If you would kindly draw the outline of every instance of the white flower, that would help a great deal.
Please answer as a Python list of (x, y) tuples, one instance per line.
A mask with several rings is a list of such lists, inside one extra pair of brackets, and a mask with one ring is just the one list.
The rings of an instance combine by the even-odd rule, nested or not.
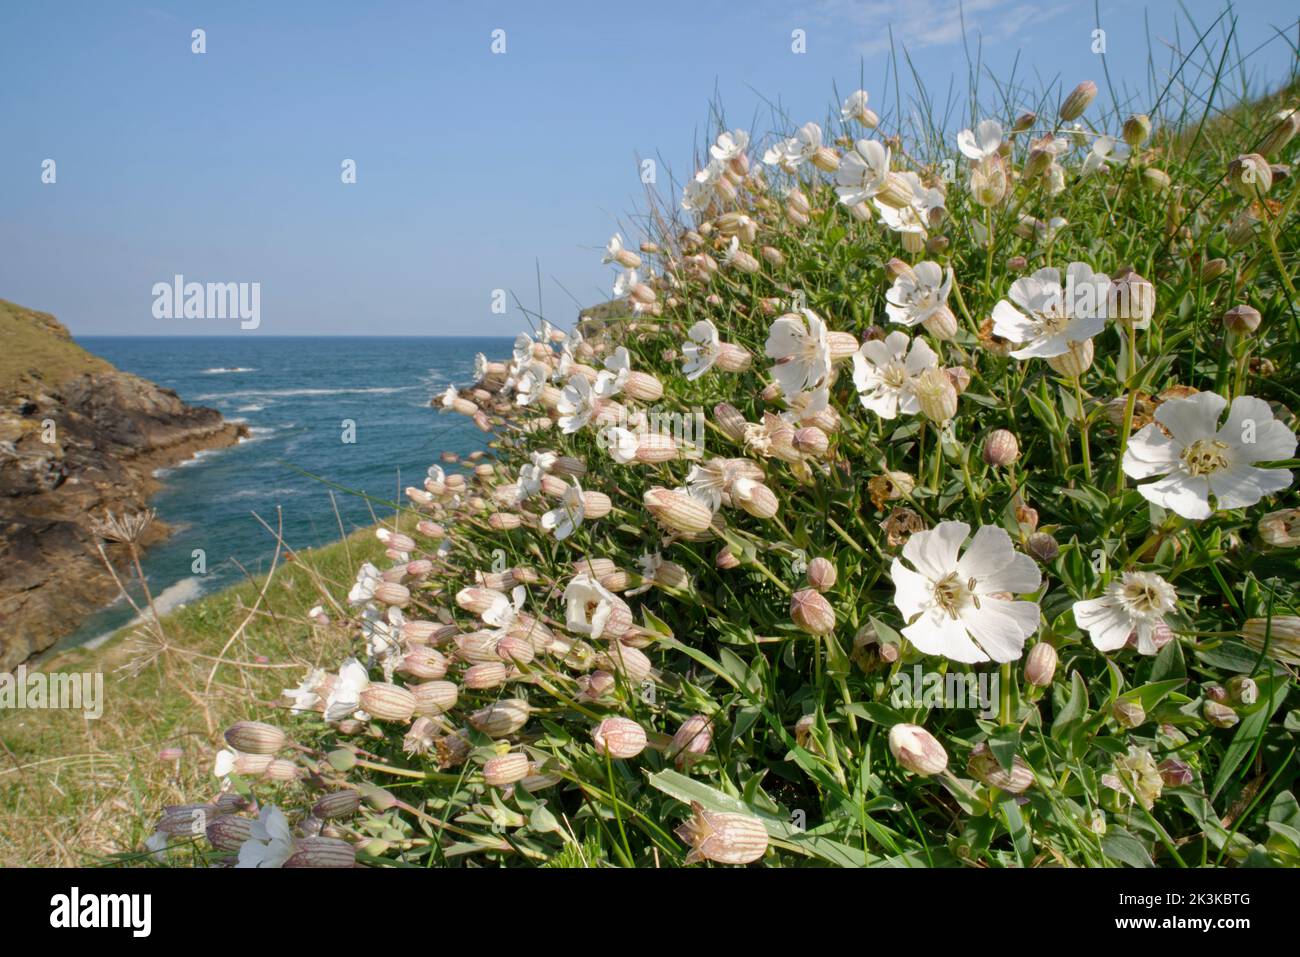
[(516, 400), (519, 406), (528, 406), (540, 399), (543, 391), (550, 378), (550, 370), (548, 366), (538, 361), (531, 361), (523, 371), (516, 383)]
[(977, 162), (997, 154), (1003, 140), (1003, 127), (996, 119), (986, 119), (977, 124), (974, 132), (968, 128), (957, 133), (957, 144), (962, 154)]
[(156, 831), (144, 840), (144, 847), (151, 852), (151, 855), (155, 861), (161, 863), (165, 862), (169, 838), (165, 831)]
[(804, 308), (801, 315), (793, 313), (777, 318), (771, 325), (765, 347), (765, 355), (777, 361), (770, 371), (787, 396), (820, 387), (831, 371), (831, 358), (825, 322), (810, 309)]
[(566, 587), (563, 597), (566, 605), (566, 629), (572, 633), (588, 635), (594, 640), (600, 638), (618, 599), (589, 574), (584, 572), (575, 576)]
[(621, 298), (628, 295), (633, 285), (638, 283), (638, 277), (637, 270), (632, 268), (626, 268), (621, 270), (615, 280), (613, 288), (613, 294), (615, 298)]
[(458, 390), (452, 385), (448, 385), (446, 389), (441, 396), (440, 405), (443, 410), (448, 410), (452, 408), (455, 402), (459, 397)]
[(523, 606), (527, 594), (524, 585), (516, 585), (508, 598), (504, 593), (494, 591), (489, 607), (480, 613), (480, 617), (485, 624), (492, 626), (503, 634), (514, 624)]
[(780, 142), (767, 150), (762, 160), (769, 165), (778, 165), (787, 172), (794, 173), (802, 163), (811, 158), (822, 145), (822, 131), (816, 123), (810, 122), (801, 127), (792, 138)]
[(1070, 352), (1070, 343), (1084, 341), (1100, 333), (1105, 327), (1109, 278), (1081, 262), (1071, 262), (1067, 268), (1066, 287), (1062, 289), (1059, 270), (1046, 267), (1013, 282), (1009, 293), (1011, 301), (1000, 300), (992, 311), (993, 333), (1012, 342), (1027, 344), (1009, 354), (1019, 359), (1055, 357)]
[(435, 484), (441, 484), (445, 483), (446, 475), (441, 466), (435, 464), (429, 466), (426, 473), (428, 480)]
[(642, 583), (634, 588), (625, 591), (624, 595), (630, 597), (642, 594), (648, 591), (653, 587), (656, 577), (664, 563), (661, 553), (656, 552), (652, 553), (644, 553), (638, 558), (637, 563), (639, 567)]
[(604, 443), (611, 456), (617, 463), (625, 465), (634, 461), (641, 441), (640, 437), (634, 432), (626, 428), (611, 426), (602, 433)]
[(487, 378), (489, 362), (487, 358), (483, 353), (480, 352), (475, 354), (474, 367), (474, 382), (480, 382)]
[(853, 379), (863, 406), (884, 419), (894, 419), (899, 413), (916, 414), (921, 410), (914, 391), (916, 379), (925, 369), (936, 367), (938, 363), (937, 355), (921, 337), (909, 341), (908, 334), (894, 330), (883, 340), (866, 341), (853, 356)]
[(1099, 136), (1093, 143), (1082, 164), (1081, 175), (1085, 176), (1095, 172), (1109, 170), (1108, 161), (1123, 162), (1129, 156), (1129, 147), (1124, 143), (1109, 136)]
[(619, 255), (625, 248), (623, 240), (620, 233), (615, 233), (607, 243), (605, 250), (605, 254), (602, 258), (602, 263), (611, 263), (616, 261)]
[(382, 580), (379, 570), (371, 563), (365, 561), (358, 571), (355, 582), (348, 594), (348, 603), (354, 607), (364, 604), (372, 599), (375, 589)]
[(293, 837), (287, 819), (277, 806), (267, 805), (262, 808), (258, 820), (251, 825), (250, 838), (240, 846), (236, 868), (280, 868), (293, 852)]
[(923, 261), (897, 278), (887, 293), (885, 311), (892, 322), (907, 326), (917, 325), (929, 319), (940, 309), (946, 306), (954, 278), (953, 270), (950, 266), (946, 272), (937, 262)]
[(594, 412), (594, 404), (597, 398), (588, 380), (582, 375), (576, 374), (571, 376), (555, 406), (559, 416), (557, 420), (562, 432), (566, 434), (575, 433), (588, 424)]
[(713, 366), (719, 357), (720, 340), (717, 328), (711, 321), (704, 319), (696, 322), (688, 332), (688, 341), (681, 346), (684, 359), (682, 370), (689, 382), (699, 378)]
[(367, 655), (376, 660), (385, 660), (394, 652), (400, 651), (401, 643), (401, 630), (405, 622), (404, 616), (399, 608), (389, 607), (385, 616), (381, 616), (380, 611), (372, 606), (368, 606), (362, 613), (360, 625), (361, 631), (367, 642)]
[(878, 124), (878, 117), (868, 108), (869, 94), (864, 90), (857, 90), (845, 99), (841, 108), (841, 116), (844, 121), (856, 120), (864, 126), (873, 127)]
[(292, 699), (291, 713), (300, 713), (313, 710), (321, 699), (314, 689), (319, 686), (326, 676), (324, 670), (317, 668), (311, 668), (306, 676), (298, 686), (286, 689), (282, 692), (283, 696)]
[(1176, 608), (1177, 594), (1172, 585), (1154, 573), (1133, 571), (1124, 573), (1118, 581), (1112, 581), (1101, 598), (1077, 602), (1072, 606), (1076, 622), (1087, 631), (1094, 646), (1100, 651), (1107, 652), (1123, 648), (1131, 635), (1136, 634), (1139, 654), (1154, 655), (1159, 649), (1155, 641), (1156, 628), (1163, 623), (1164, 617)]
[(571, 479), (571, 485), (566, 491), (558, 507), (544, 513), (540, 518), (542, 529), (553, 532), (557, 541), (562, 541), (571, 535), (582, 523), (585, 517), (585, 505), (581, 488), (576, 479)]
[(1189, 519), (1205, 519), (1212, 513), (1208, 498), (1213, 494), (1217, 511), (1247, 507), (1290, 486), (1293, 474), (1285, 468), (1258, 468), (1252, 463), (1285, 460), (1295, 456), (1296, 435), (1274, 416), (1266, 401), (1248, 395), (1233, 399), (1226, 422), (1218, 428), (1218, 420), (1228, 402), (1217, 393), (1203, 392), (1184, 398), (1169, 399), (1157, 407), (1154, 421), (1131, 437), (1123, 459), (1124, 473), (1138, 480), (1164, 474), (1160, 481), (1136, 486), (1146, 499)]
[(894, 232), (913, 233), (927, 237), (933, 211), (945, 209), (946, 197), (942, 189), (926, 187), (917, 174), (910, 170), (897, 174), (910, 185), (912, 198), (910, 204), (902, 207), (895, 207), (882, 202), (878, 197), (873, 197), (872, 201), (883, 222)]
[(525, 366), (532, 360), (533, 354), (533, 341), (527, 333), (521, 332), (517, 336), (514, 342), (513, 351), (513, 360), (515, 365), (521, 367)]
[(749, 144), (750, 139), (748, 131), (737, 129), (729, 132), (725, 131), (718, 136), (715, 145), (710, 147), (710, 155), (719, 162), (725, 163), (744, 156)]
[(698, 171), (692, 181), (685, 186), (681, 203), (683, 209), (701, 215), (706, 215), (716, 197), (716, 180), (721, 173), (719, 164), (712, 163), (707, 167)]
[(214, 760), (213, 771), (214, 776), (224, 780), (233, 772), (235, 762), (238, 756), (237, 752), (227, 748), (217, 752)]
[(872, 198), (884, 188), (888, 181), (890, 161), (890, 150), (879, 141), (871, 140), (858, 140), (853, 150), (845, 154), (836, 173), (836, 191), (843, 205), (853, 206)]
[(343, 720), (357, 711), (360, 705), (360, 693), (370, 684), (367, 670), (354, 658), (348, 658), (343, 663), (326, 699), (325, 720), (332, 722)]
[(1008, 532), (997, 526), (981, 526), (962, 557), (957, 556), (971, 529), (965, 522), (942, 522), (933, 529), (912, 534), (902, 551), (915, 570), (894, 559), (890, 574), (896, 588), (894, 601), (908, 623), (901, 633), (921, 652), (968, 663), (992, 660), (1004, 663), (1020, 658), (1025, 640), (1039, 628), (1039, 606), (1034, 602), (995, 597), (1000, 593), (1021, 594), (1036, 591), (1042, 578), (1036, 565), (1028, 556), (1015, 552)]
[(620, 345), (604, 361), (605, 368), (598, 374), (593, 389), (598, 398), (612, 398), (621, 392), (631, 372), (630, 356), (626, 347)]

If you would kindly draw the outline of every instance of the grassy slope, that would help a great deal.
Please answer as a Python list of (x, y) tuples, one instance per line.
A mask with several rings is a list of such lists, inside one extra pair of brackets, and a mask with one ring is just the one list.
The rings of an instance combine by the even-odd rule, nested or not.
[(0, 298), (0, 341), (6, 345), (0, 352), (0, 394), (9, 394), (21, 386), (29, 386), (39, 381), (52, 388), (77, 375), (112, 369), (109, 363), (87, 352), (71, 340), (66, 329), (50, 314), (35, 311)]
[[(217, 657), (256, 604), (266, 577), (215, 593), (162, 619), (171, 647), (157, 655), (158, 643), (135, 640), (129, 627), (98, 649), (67, 652), (43, 667), (63, 672), (98, 672), (104, 675), (104, 714), (99, 720), (86, 720), (79, 711), (0, 711), (0, 865), (90, 865), (107, 855), (137, 849), (161, 806), (216, 789), (209, 770), (222, 728), (243, 717), (268, 717), (281, 688), (296, 684), (310, 664), (334, 665), (346, 654), (347, 637), (333, 629), (319, 629), (312, 639), (304, 613), (321, 600), (313, 582), (313, 571), (338, 595), (337, 585), (351, 580), (360, 561), (377, 558), (383, 548), (364, 530), (339, 543), (300, 553), (275, 571), (260, 608), (225, 653), (226, 659), (254, 663), (253, 668), (219, 668), (204, 713), (198, 702)], [(183, 749), (180, 762), (160, 762), (158, 752), (167, 746)], [(154, 657), (136, 673), (123, 667), (143, 657)], [(258, 669), (260, 655), (277, 664)]]

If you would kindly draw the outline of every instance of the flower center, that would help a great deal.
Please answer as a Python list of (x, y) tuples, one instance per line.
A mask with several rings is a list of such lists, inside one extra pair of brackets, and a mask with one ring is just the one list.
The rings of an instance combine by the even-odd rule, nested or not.
[(974, 578), (963, 584), (957, 572), (952, 572), (934, 584), (934, 602), (953, 619), (958, 619), (958, 612), (964, 605), (968, 597), (973, 598)]
[(1223, 451), (1228, 448), (1228, 444), (1212, 439), (1199, 439), (1184, 449), (1181, 454), (1181, 458), (1190, 475), (1198, 477), (1213, 474), (1228, 468), (1228, 460)]
[(883, 383), (888, 387), (895, 390), (901, 389), (906, 382), (907, 378), (906, 372), (902, 365), (895, 363), (891, 363), (883, 369), (881, 375)]

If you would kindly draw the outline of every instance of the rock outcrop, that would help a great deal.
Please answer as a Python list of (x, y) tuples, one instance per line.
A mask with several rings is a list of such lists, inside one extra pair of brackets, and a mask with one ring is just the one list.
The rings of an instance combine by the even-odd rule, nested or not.
[[(114, 598), (118, 591), (99, 554), (94, 524), (110, 510), (118, 514), (140, 512), (158, 486), (152, 472), (188, 458), (201, 449), (231, 446), (247, 433), (244, 426), (225, 422), (215, 409), (188, 406), (173, 392), (116, 369), (78, 347), (57, 319), (0, 300), (0, 331), (10, 355), (0, 362), (0, 623), (0, 672), (9, 670), (74, 630), (87, 614)], [(140, 541), (146, 547), (167, 535), (166, 525), (155, 520)], [(106, 550), (115, 564), (126, 562), (125, 548), (109, 545)]]

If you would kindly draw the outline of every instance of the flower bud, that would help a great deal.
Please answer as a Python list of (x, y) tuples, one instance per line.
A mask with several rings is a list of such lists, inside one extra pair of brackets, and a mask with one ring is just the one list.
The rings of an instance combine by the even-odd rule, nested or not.
[(724, 864), (748, 864), (761, 858), (767, 850), (768, 838), (766, 828), (759, 819), (745, 814), (706, 811), (698, 802), (692, 802), (692, 818), (674, 830), (677, 836), (691, 848), (685, 860), (688, 865), (705, 859)]
[(1219, 258), (1214, 258), (1204, 262), (1200, 270), (1200, 277), (1202, 282), (1207, 283), (1212, 282), (1220, 277), (1227, 271), (1228, 267), (1226, 260)]
[(405, 688), (394, 684), (378, 682), (372, 682), (360, 693), (360, 708), (376, 719), (401, 722), (409, 720), (415, 712), (416, 700), (414, 694)]
[(1120, 698), (1114, 703), (1111, 710), (1112, 715), (1121, 728), (1127, 729), (1136, 728), (1146, 721), (1146, 713), (1140, 702), (1133, 700), (1127, 700)]
[(610, 717), (600, 722), (592, 732), (593, 744), (598, 755), (621, 759), (633, 758), (646, 748), (647, 739), (644, 729), (634, 721), (620, 717)]
[(1227, 181), (1230, 188), (1239, 195), (1248, 200), (1252, 200), (1269, 192), (1273, 183), (1272, 170), (1266, 159), (1258, 154), (1241, 154), (1229, 163)]
[(521, 780), (527, 776), (531, 769), (531, 762), (527, 754), (513, 752), (491, 758), (486, 761), (482, 770), (484, 781), (490, 787), (503, 788)]
[(922, 727), (914, 724), (896, 724), (889, 730), (888, 743), (891, 752), (896, 760), (904, 767), (920, 776), (931, 776), (946, 771), (948, 763), (948, 755), (938, 740)]
[(1300, 547), (1300, 509), (1288, 508), (1267, 513), (1259, 521), (1257, 526), (1262, 540), (1268, 545), (1279, 548), (1291, 548)]
[(1295, 108), (1289, 108), (1275, 114), (1271, 119), (1271, 125), (1258, 147), (1258, 153), (1266, 157), (1279, 155), (1300, 130), (1300, 111)]
[(808, 564), (807, 577), (809, 585), (819, 592), (826, 592), (835, 586), (837, 579), (837, 571), (835, 566), (827, 559), (823, 557), (816, 557)]
[(790, 615), (794, 623), (807, 633), (815, 635), (828, 635), (834, 631), (836, 624), (836, 616), (833, 608), (820, 593), (810, 588), (797, 591), (791, 596)]
[(388, 605), (403, 607), (410, 602), (410, 592), (408, 588), (395, 582), (382, 581), (374, 588), (374, 599)]
[(269, 724), (253, 721), (239, 721), (224, 732), (225, 741), (235, 750), (249, 754), (259, 754), (264, 755), (273, 754), (283, 748), (287, 739), (283, 731)]
[(684, 721), (673, 737), (666, 756), (672, 758), (678, 767), (684, 767), (708, 752), (711, 745), (711, 723), (704, 715), (695, 715)]
[(733, 501), (749, 514), (762, 519), (769, 519), (776, 515), (779, 509), (779, 501), (774, 493), (764, 484), (747, 478), (740, 478), (733, 483), (731, 493)]
[(1225, 328), (1234, 333), (1241, 335), (1249, 334), (1257, 330), (1261, 323), (1261, 315), (1257, 309), (1245, 304), (1240, 304), (1226, 311), (1223, 316), (1223, 321)]
[(1170, 787), (1185, 786), (1191, 784), (1194, 776), (1191, 767), (1183, 761), (1174, 757), (1170, 757), (1159, 763), (1157, 769), (1164, 784)]
[(745, 348), (737, 344), (724, 342), (719, 344), (717, 358), (714, 366), (720, 371), (730, 373), (738, 373), (746, 371), (752, 363), (752, 354)]
[(1058, 655), (1055, 647), (1046, 641), (1040, 641), (1032, 647), (1027, 657), (1024, 668), (1025, 681), (1032, 686), (1043, 688), (1051, 686), (1058, 661)]
[(440, 715), (450, 710), (456, 705), (458, 698), (458, 687), (451, 681), (430, 681), (415, 685), (410, 689), (416, 700), (415, 712), (422, 715)]
[(735, 442), (739, 442), (743, 440), (747, 423), (743, 415), (733, 406), (727, 403), (720, 403), (714, 407), (714, 419), (720, 430)]
[(987, 742), (981, 742), (972, 751), (967, 762), (967, 772), (977, 780), (989, 787), (994, 787), (1012, 794), (1020, 794), (1034, 783), (1034, 776), (1027, 764), (1019, 755), (1014, 756), (1011, 771), (1003, 769)]
[(984, 443), (982, 456), (986, 464), (997, 467), (1003, 467), (1013, 464), (1019, 457), (1018, 441), (1013, 433), (1004, 429), (996, 429), (988, 434)]
[(398, 670), (413, 677), (423, 679), (436, 679), (444, 677), (447, 671), (448, 665), (446, 657), (434, 649), (422, 646), (416, 646), (404, 655), (399, 665)]
[(958, 394), (952, 382), (939, 368), (928, 368), (917, 378), (914, 389), (922, 413), (934, 423), (942, 425), (951, 420), (956, 412), (958, 404)]
[(293, 761), (285, 759), (274, 759), (267, 765), (264, 775), (266, 779), (276, 782), (291, 782), (296, 781), (303, 777), (304, 771)]
[(1148, 167), (1142, 170), (1142, 178), (1144, 186), (1152, 193), (1159, 193), (1169, 188), (1171, 184), (1171, 178), (1167, 173), (1157, 167)]
[(1098, 89), (1095, 83), (1091, 81), (1084, 81), (1074, 88), (1062, 103), (1058, 112), (1059, 119), (1063, 122), (1072, 122), (1080, 117), (1097, 95)]
[(1207, 699), (1203, 705), (1203, 715), (1210, 724), (1219, 728), (1230, 728), (1236, 725), (1240, 719), (1236, 712), (1229, 706), (1214, 700)]
[(1251, 677), (1238, 675), (1229, 680), (1226, 687), (1230, 701), (1241, 706), (1249, 706), (1258, 702), (1259, 692), (1257, 684)]
[(1094, 346), (1091, 338), (1080, 341), (1068, 341), (1068, 351), (1060, 355), (1051, 357), (1046, 360), (1049, 366), (1060, 375), (1070, 378), (1077, 378), (1091, 367), (1094, 356)]
[(356, 851), (353, 845), (344, 840), (321, 836), (298, 838), (293, 845), (294, 851), (283, 863), (283, 868), (353, 868), (356, 863)]
[(1125, 143), (1133, 149), (1137, 149), (1149, 139), (1151, 132), (1151, 120), (1146, 114), (1133, 114), (1125, 121), (1122, 128), (1122, 136)]
[(1135, 272), (1130, 271), (1114, 280), (1108, 291), (1108, 303), (1111, 318), (1131, 325), (1137, 329), (1146, 329), (1154, 315), (1156, 303), (1155, 289), (1153, 284)]
[(688, 533), (699, 533), (708, 529), (713, 519), (712, 511), (706, 504), (684, 493), (659, 487), (654, 487), (644, 492), (643, 501), (647, 508), (663, 524), (673, 530)]
[(1060, 548), (1053, 536), (1048, 533), (1039, 531), (1031, 534), (1025, 542), (1025, 549), (1028, 554), (1040, 563), (1045, 564), (1055, 560), (1059, 554)]
[(483, 690), (500, 686), (505, 683), (509, 675), (506, 665), (499, 662), (483, 662), (472, 666), (466, 670), (462, 676), (463, 687), (473, 690)]
[(715, 558), (715, 564), (719, 569), (726, 570), (734, 569), (740, 565), (740, 561), (733, 554), (729, 545), (725, 545), (720, 549)]
[(224, 815), (216, 818), (206, 825), (205, 835), (209, 843), (216, 849), (226, 851), (238, 851), (245, 842), (251, 839), (252, 819), (232, 815)]
[(522, 729), (528, 722), (531, 710), (530, 706), (525, 699), (511, 698), (497, 701), (471, 714), (468, 720), (471, 726), (490, 737), (499, 738), (514, 734)]
[(955, 337), (958, 327), (956, 316), (948, 306), (941, 304), (922, 323), (924, 329), (937, 339), (945, 341), (950, 341)]
[(346, 817), (354, 813), (360, 808), (361, 796), (358, 791), (350, 789), (344, 789), (327, 794), (318, 800), (312, 810), (313, 816), (325, 820)]

